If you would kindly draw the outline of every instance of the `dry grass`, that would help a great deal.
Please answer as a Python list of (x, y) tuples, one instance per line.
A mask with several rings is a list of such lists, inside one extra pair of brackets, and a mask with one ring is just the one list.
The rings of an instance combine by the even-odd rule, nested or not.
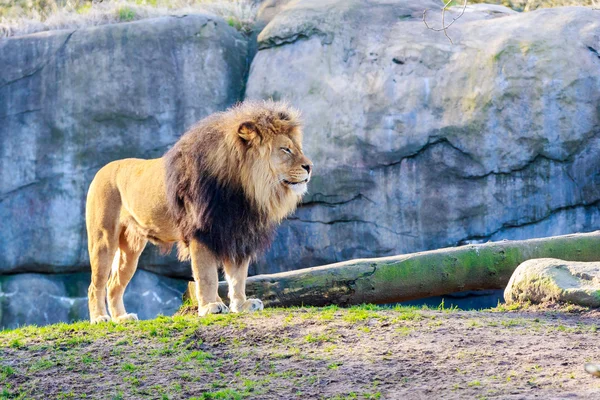
[[(19, 36), (37, 32), (60, 29), (69, 29), (144, 19), (167, 15), (178, 15), (194, 13), (211, 13), (222, 17), (232, 26), (241, 31), (250, 31), (253, 25), (260, 0), (0, 0), (0, 37)], [(594, 6), (594, 0), (468, 0), (468, 4), (479, 3), (501, 4), (518, 11), (532, 11), (539, 8), (566, 6)]]
[[(522, 12), (532, 11), (541, 8), (547, 8), (567, 6), (593, 6), (593, 0), (469, 0), (469, 4), (483, 3), (503, 5), (514, 10)], [(459, 0), (457, 3), (461, 3)]]
[(249, 0), (106, 0), (102, 1), (78, 0), (0, 0), (0, 37), (18, 36), (42, 31), (77, 28), (144, 19), (167, 15), (179, 15), (195, 13), (211, 13), (222, 17), (232, 26), (241, 31), (248, 31), (254, 22), (257, 10), (256, 2)]

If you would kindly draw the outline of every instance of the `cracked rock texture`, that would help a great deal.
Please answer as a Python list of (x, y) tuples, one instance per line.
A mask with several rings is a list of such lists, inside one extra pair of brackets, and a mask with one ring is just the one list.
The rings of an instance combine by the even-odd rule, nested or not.
[[(66, 322), (85, 319), (89, 318), (87, 302), (87, 290), (90, 280), (90, 273), (52, 274), (23, 273), (14, 275), (0, 276), (0, 329), (7, 328), (13, 328), (26, 324), (44, 325), (60, 322)], [(137, 313), (139, 318), (144, 319), (155, 318), (159, 314), (170, 315), (177, 311), (182, 302), (182, 297), (187, 285), (186, 281), (169, 278), (140, 270), (134, 276), (126, 291), (124, 298), (125, 305), (128, 312)]]
[[(84, 218), (85, 197), (89, 183), (98, 169), (112, 160), (130, 157), (151, 158), (161, 156), (191, 124), (213, 112), (225, 109), (240, 99), (247, 68), (247, 43), (243, 36), (221, 19), (213, 16), (191, 15), (183, 17), (166, 17), (71, 31), (56, 31), (0, 40), (0, 219), (3, 228), (0, 237), (0, 273), (29, 272), (62, 273), (89, 269)], [(153, 250), (145, 255), (142, 264), (152, 270), (157, 262), (164, 267), (165, 259), (158, 259)], [(172, 261), (174, 275), (190, 268)]]
[[(0, 274), (22, 274), (0, 277), (0, 327), (11, 327), (26, 323), (43, 324), (87, 318), (87, 287), (90, 281), (89, 274), (63, 274), (67, 272), (90, 271), (84, 217), (85, 198), (89, 183), (98, 169), (112, 160), (130, 157), (151, 158), (161, 156), (191, 124), (213, 112), (225, 109), (241, 98), (248, 67), (247, 40), (220, 18), (204, 15), (190, 15), (183, 17), (167, 17), (74, 30), (54, 31), (0, 40), (0, 227)], [(140, 318), (154, 318), (158, 313), (172, 314), (178, 307), (185, 282), (176, 284), (168, 278), (138, 270), (125, 296), (132, 312), (137, 312)], [(175, 257), (159, 257), (157, 250), (150, 246), (141, 258), (140, 268), (173, 276), (190, 275), (189, 265), (177, 262)], [(30, 272), (52, 273), (61, 275), (41, 275)]]
[(587, 307), (600, 307), (600, 262), (575, 262), (549, 258), (529, 260), (519, 265), (513, 274), (504, 293), (506, 303), (529, 302), (536, 304), (550, 302), (570, 303)]
[[(304, 204), (279, 230), (272, 249), (250, 268), (252, 274), (277, 272), (362, 257), (386, 256), (486, 240), (521, 239), (600, 229), (600, 126), (600, 21), (597, 11), (579, 7), (547, 9), (521, 14), (500, 6), (474, 5), (449, 30), (454, 46), (440, 33), (426, 30), (421, 20), (423, 9), (430, 7), (429, 20), (439, 24), (438, 0), (270, 0), (263, 3), (259, 24), (263, 32), (245, 37), (217, 16), (165, 17), (82, 29), (47, 32), (0, 40), (0, 274), (26, 273), (0, 279), (40, 280), (36, 272), (56, 274), (89, 271), (84, 219), (85, 193), (94, 174), (102, 165), (119, 158), (161, 156), (192, 123), (245, 97), (286, 99), (303, 111), (305, 123), (305, 150), (315, 163), (315, 174)], [(141, 258), (140, 268), (164, 275), (189, 278), (190, 266), (161, 255), (150, 245)], [(53, 285), (56, 277), (44, 276), (44, 285)], [(3, 310), (11, 308), (3, 294)], [(258, 48), (249, 72), (248, 62)]]
[[(286, 99), (302, 110), (305, 123), (305, 151), (315, 162), (315, 175), (303, 206), (279, 230), (276, 244), (255, 270), (271, 272), (362, 257), (384, 256), (489, 240), (521, 239), (600, 229), (600, 132), (599, 121), (600, 87), (600, 21), (596, 11), (581, 7), (547, 9), (520, 14), (500, 6), (472, 6), (449, 30), (454, 46), (441, 33), (426, 30), (421, 20), (423, 8), (439, 8), (436, 2), (353, 0), (310, 0), (289, 3), (259, 34), (259, 50), (251, 66), (246, 97)], [(429, 11), (432, 23), (439, 23), (439, 12)]]

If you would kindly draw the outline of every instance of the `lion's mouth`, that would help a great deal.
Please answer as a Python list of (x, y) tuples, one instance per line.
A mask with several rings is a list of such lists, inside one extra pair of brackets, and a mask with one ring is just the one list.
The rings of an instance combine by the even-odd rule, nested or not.
[(283, 182), (287, 185), (292, 186), (297, 185), (304, 184), (308, 182), (308, 178), (305, 179), (301, 181), (296, 182), (292, 182), (284, 179)]

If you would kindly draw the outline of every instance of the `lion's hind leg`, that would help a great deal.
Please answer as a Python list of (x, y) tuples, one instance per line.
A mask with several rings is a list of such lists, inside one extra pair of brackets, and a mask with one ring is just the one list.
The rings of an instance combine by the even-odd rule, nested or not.
[(88, 236), (88, 246), (91, 268), (91, 281), (88, 291), (88, 302), (91, 323), (97, 323), (110, 321), (106, 305), (106, 285), (110, 275), (112, 262), (118, 247), (120, 196), (118, 192), (108, 184), (106, 176), (111, 171), (101, 170), (91, 184), (86, 203), (86, 224)]
[(116, 249), (109, 237), (105, 239), (99, 240), (90, 243), (90, 262), (92, 267), (91, 282), (88, 291), (88, 301), (91, 323), (98, 323), (110, 321), (106, 306), (106, 286), (110, 273), (111, 260), (114, 256)]
[(245, 292), (249, 261), (245, 261), (238, 265), (230, 262), (225, 262), (223, 263), (226, 279), (228, 283), (229, 289), (228, 295), (230, 300), (230, 307), (232, 312), (251, 312), (263, 310), (264, 307), (262, 301), (258, 299), (247, 299)]
[(119, 246), (112, 268), (111, 274), (108, 283), (108, 302), (112, 320), (116, 322), (133, 321), (138, 320), (137, 314), (127, 313), (124, 305), (123, 296), (126, 288), (137, 268), (139, 258), (147, 242), (145, 239), (131, 234), (127, 234), (127, 228), (123, 228), (119, 236)]

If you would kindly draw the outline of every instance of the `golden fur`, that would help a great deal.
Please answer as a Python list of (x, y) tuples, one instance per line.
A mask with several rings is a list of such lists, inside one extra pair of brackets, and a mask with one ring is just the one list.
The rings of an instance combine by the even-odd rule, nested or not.
[(106, 305), (106, 289), (108, 285), (108, 304), (113, 321), (137, 319), (136, 314), (127, 314), (123, 304), (123, 293), (136, 268), (139, 256), (148, 241), (168, 251), (174, 243), (178, 243), (181, 257), (190, 258), (199, 301), (199, 314), (227, 312), (228, 308), (217, 295), (219, 265), (223, 267), (229, 286), (230, 307), (233, 312), (262, 310), (261, 300), (245, 298), (245, 281), (250, 260), (267, 246), (277, 224), (295, 208), (305, 190), (311, 174), (312, 164), (302, 151), (302, 137), (298, 112), (283, 103), (268, 101), (242, 103), (224, 112), (211, 115), (192, 128), (161, 158), (152, 160), (130, 159), (115, 161), (102, 168), (91, 183), (87, 199), (86, 218), (92, 277), (88, 293), (91, 322), (109, 321)]

